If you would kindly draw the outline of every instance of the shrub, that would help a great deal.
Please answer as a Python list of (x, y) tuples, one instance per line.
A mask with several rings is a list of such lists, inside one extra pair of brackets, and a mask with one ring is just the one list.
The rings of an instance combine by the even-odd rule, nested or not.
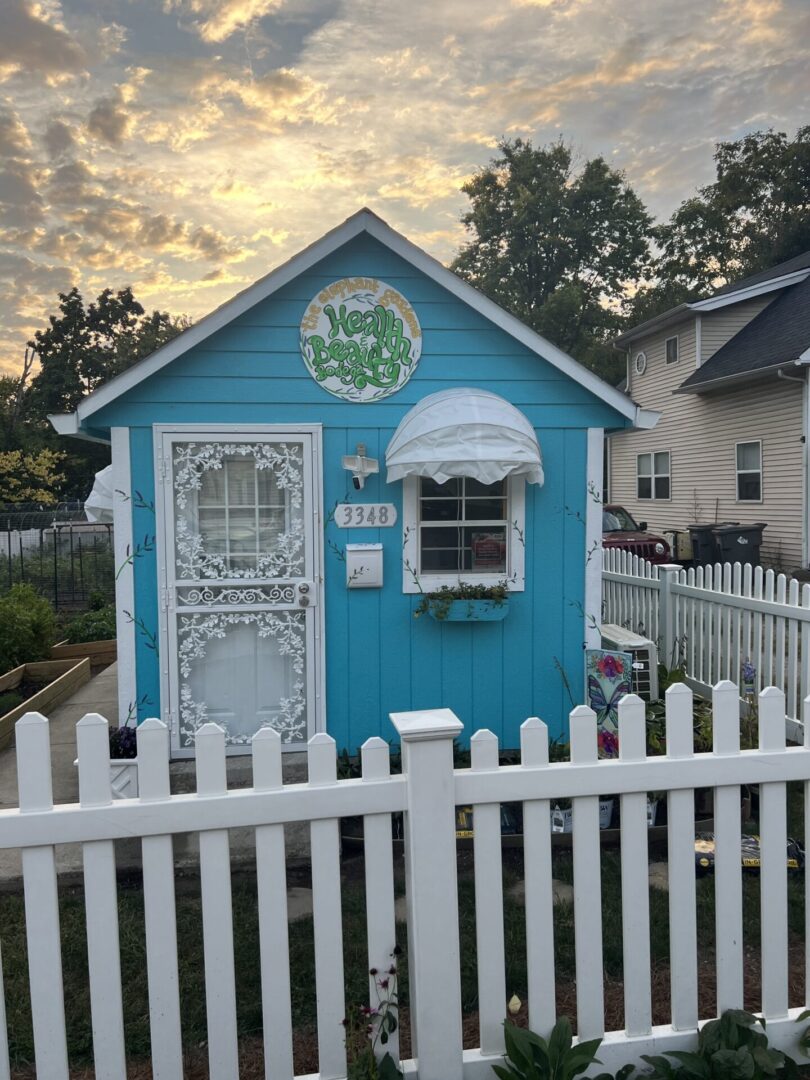
[(38, 594), (33, 587), (27, 584), (17, 584), (5, 595), (0, 598), (0, 672), (5, 672), (23, 663), (47, 659), (53, 643), (56, 625), (54, 612), (50, 602)]
[(95, 610), (91, 610), (76, 617), (67, 624), (65, 631), (67, 641), (71, 644), (76, 644), (101, 640), (111, 640), (116, 638), (116, 624), (115, 609), (113, 605), (107, 605)]

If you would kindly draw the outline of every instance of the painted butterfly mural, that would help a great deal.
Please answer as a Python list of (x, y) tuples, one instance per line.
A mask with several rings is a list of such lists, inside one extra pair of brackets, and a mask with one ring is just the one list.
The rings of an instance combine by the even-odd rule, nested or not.
[[(618, 728), (618, 703), (624, 695), (631, 693), (632, 658), (630, 654), (600, 650), (586, 650), (586, 658), (588, 701), (589, 705), (596, 713), (600, 736), (614, 736)], [(604, 750), (609, 751), (610, 747), (605, 745)], [(606, 743), (613, 740), (604, 739)]]

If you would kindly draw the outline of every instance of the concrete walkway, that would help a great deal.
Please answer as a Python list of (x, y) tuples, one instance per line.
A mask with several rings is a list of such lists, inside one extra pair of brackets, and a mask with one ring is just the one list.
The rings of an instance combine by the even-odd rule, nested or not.
[[(77, 691), (68, 701), (50, 711), (48, 718), (51, 748), (53, 794), (55, 803), (78, 802), (78, 771), (74, 764), (76, 757), (76, 724), (87, 712), (97, 712), (109, 719), (117, 717), (117, 665), (113, 664), (94, 677)], [(16, 747), (13, 745), (0, 753), (0, 809), (16, 808), (19, 804), (18, 797)], [(21, 859), (18, 851), (0, 850), (0, 887), (18, 884), (21, 873)], [(82, 869), (81, 849), (79, 845), (66, 845), (57, 849), (57, 864), (60, 871), (70, 875), (80, 874)]]
[[(114, 724), (118, 714), (117, 685), (117, 665), (113, 664), (92, 678), (66, 702), (49, 712), (53, 793), (55, 803), (77, 802), (79, 797), (76, 740), (76, 724), (87, 712), (99, 713)], [(16, 747), (12, 746), (0, 752), (0, 810), (18, 807)], [(248, 869), (255, 864), (255, 834), (252, 828), (229, 830), (232, 866), (236, 869)], [(175, 866), (178, 873), (196, 873), (199, 865), (198, 836), (192, 833), (174, 835)], [(81, 845), (62, 845), (57, 850), (57, 868), (66, 885), (81, 880), (83, 867)], [(116, 841), (116, 860), (118, 872), (124, 875), (141, 872), (141, 846), (138, 838)], [(285, 826), (288, 859), (292, 862), (306, 862), (309, 852), (309, 830), (306, 822)], [(0, 888), (19, 888), (21, 876), (21, 859), (18, 851), (0, 849)], [(173, 762), (170, 767), (172, 792), (177, 793), (195, 791), (195, 764), (193, 760)], [(228, 758), (228, 787), (233, 788), (250, 786), (253, 782), (250, 756), (237, 756)], [(289, 755), (285, 756), (285, 783), (306, 780), (304, 755)]]

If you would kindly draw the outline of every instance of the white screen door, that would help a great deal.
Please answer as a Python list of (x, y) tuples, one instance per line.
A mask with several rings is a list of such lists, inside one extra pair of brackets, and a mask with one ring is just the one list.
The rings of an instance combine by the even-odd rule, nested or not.
[(320, 546), (317, 542), (313, 433), (171, 432), (158, 434), (158, 467), (162, 479), (164, 540), (160, 559), (162, 628), (161, 645), (169, 654), (161, 663), (164, 691), (164, 716), (171, 726), (174, 755), (191, 756), (200, 725), (212, 721), (224, 727), (230, 752), (248, 752), (251, 738), (263, 726), (276, 728), (286, 748), (299, 748), (314, 731), (318, 700), (318, 594)]

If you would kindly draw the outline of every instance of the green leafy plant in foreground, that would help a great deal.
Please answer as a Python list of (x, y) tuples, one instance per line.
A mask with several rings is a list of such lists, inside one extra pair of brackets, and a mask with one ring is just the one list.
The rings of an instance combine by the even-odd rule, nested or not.
[[(531, 1031), (509, 1023), (505, 1023), (505, 1064), (491, 1066), (499, 1080), (569, 1080), (583, 1073), (594, 1063), (599, 1064), (596, 1054), (602, 1039), (595, 1039), (573, 1045), (572, 1029), (569, 1019), (563, 1016), (555, 1024), (548, 1041)], [(623, 1080), (633, 1072), (633, 1066), (625, 1066), (616, 1076)], [(609, 1080), (609, 1073), (600, 1074), (595, 1080)]]
[(651, 1080), (765, 1080), (770, 1077), (789, 1078), (798, 1076), (797, 1066), (793, 1060), (781, 1052), (769, 1047), (764, 1020), (742, 1010), (727, 1010), (719, 1019), (708, 1022), (700, 1029), (697, 1052), (671, 1051), (661, 1055), (642, 1055), (643, 1059), (653, 1070), (646, 1075)]

